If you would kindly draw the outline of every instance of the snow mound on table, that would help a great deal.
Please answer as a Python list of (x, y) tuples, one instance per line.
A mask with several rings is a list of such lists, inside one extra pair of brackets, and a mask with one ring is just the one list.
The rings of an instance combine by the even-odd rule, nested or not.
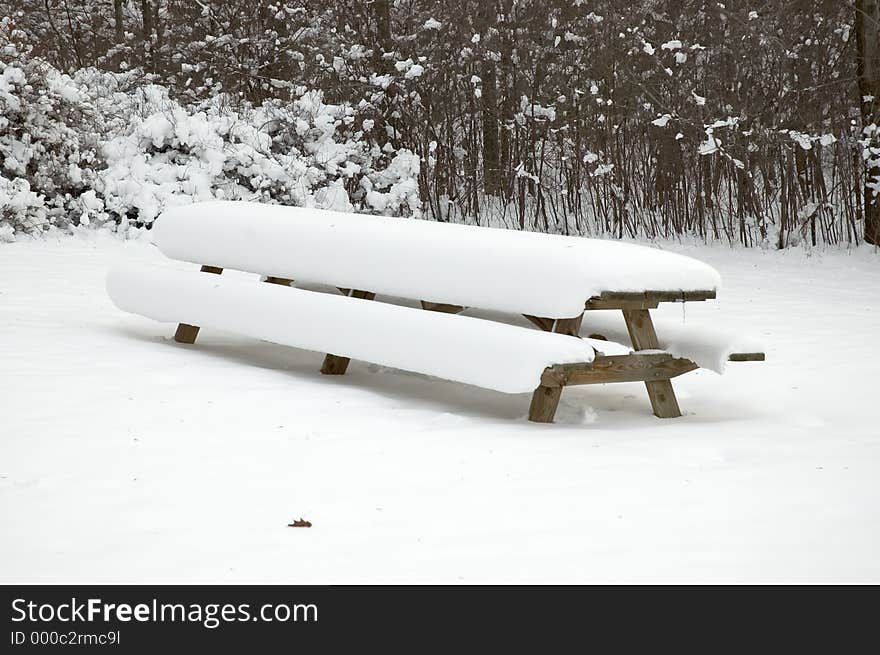
[(168, 209), (154, 224), (153, 241), (166, 256), (179, 260), (370, 291), (414, 299), (556, 318), (577, 316), (583, 311), (586, 300), (605, 291), (681, 291), (714, 290), (720, 288), (720, 276), (712, 267), (686, 256), (627, 243), (414, 220), (238, 202), (218, 201)]
[(106, 288), (113, 302), (122, 310), (164, 322), (182, 323), (229, 331), (289, 346), (338, 355), (509, 393), (532, 392), (539, 384), (544, 368), (556, 364), (593, 361), (594, 352), (590, 345), (580, 339), (463, 316), (446, 314), (245, 280), (231, 279), (208, 273), (174, 271), (128, 264), (109, 271)]
[[(731, 330), (688, 325), (653, 319), (660, 350), (681, 358), (689, 359), (699, 366), (722, 374), (732, 353), (744, 353), (763, 352), (764, 347), (756, 337)], [(582, 330), (584, 334), (600, 334), (613, 342), (629, 343), (629, 335), (623, 318), (616, 312), (606, 312), (590, 311), (585, 314)]]

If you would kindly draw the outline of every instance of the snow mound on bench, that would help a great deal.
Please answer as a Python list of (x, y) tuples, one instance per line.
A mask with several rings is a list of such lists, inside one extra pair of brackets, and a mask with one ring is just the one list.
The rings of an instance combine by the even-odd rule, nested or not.
[(338, 286), (421, 300), (557, 318), (578, 316), (586, 300), (603, 292), (682, 291), (713, 290), (720, 288), (720, 276), (714, 269), (698, 260), (653, 248), (618, 242), (377, 216), (331, 212), (315, 209), (226, 201), (213, 201), (169, 209), (155, 222), (151, 237), (160, 250), (172, 259)]
[[(734, 353), (746, 353), (763, 352), (764, 348), (760, 340), (753, 336), (722, 328), (695, 326), (667, 321), (658, 320), (654, 316), (653, 320), (658, 339), (659, 349), (680, 358), (690, 359), (699, 366), (722, 374), (727, 366), (730, 355)], [(616, 312), (602, 312), (592, 311), (586, 313), (581, 331), (585, 334), (598, 333), (613, 342), (629, 343), (629, 335), (623, 318)]]
[(184, 323), (228, 331), (289, 346), (333, 354), (509, 393), (532, 392), (539, 384), (544, 368), (556, 364), (593, 361), (594, 350), (580, 339), (463, 316), (440, 313), (246, 280), (232, 279), (208, 273), (175, 271), (128, 264), (109, 271), (106, 288), (117, 308), (163, 322)]

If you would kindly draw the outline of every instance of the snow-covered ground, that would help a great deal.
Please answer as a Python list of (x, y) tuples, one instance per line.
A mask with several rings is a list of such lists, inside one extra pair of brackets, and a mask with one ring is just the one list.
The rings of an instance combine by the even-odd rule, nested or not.
[[(731, 365), (724, 376), (700, 370), (675, 380), (684, 418), (656, 420), (640, 383), (566, 389), (554, 426), (527, 423), (528, 394), (508, 395), (354, 362), (344, 378), (320, 376), (321, 355), (204, 329), (193, 347), (171, 342), (173, 328), (116, 310), (103, 289), (106, 269), (120, 261), (163, 262), (154, 246), (92, 235), (0, 245), (0, 582), (221, 582), (336, 583), (343, 582), (880, 581), (880, 437), (877, 376), (880, 369), (880, 256), (868, 249), (814, 253), (674, 247), (717, 267), (725, 281), (718, 301), (662, 307), (664, 319), (758, 333), (767, 345), (767, 363)], [(300, 516), (314, 523), (310, 529), (286, 527)]]

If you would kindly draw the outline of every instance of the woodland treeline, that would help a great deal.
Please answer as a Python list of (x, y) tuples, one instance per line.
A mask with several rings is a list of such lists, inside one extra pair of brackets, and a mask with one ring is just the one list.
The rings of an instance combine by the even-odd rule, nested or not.
[[(314, 163), (320, 174), (309, 177), (309, 194), (333, 184), (345, 190), (354, 210), (424, 215), (433, 219), (571, 234), (658, 238), (678, 236), (782, 247), (799, 243), (880, 243), (880, 0), (541, 0), (449, 1), (153, 0), (0, 0), (6, 66), (38, 61), (77, 80), (77, 71), (96, 69), (114, 75), (123, 91), (158, 84), (177, 105), (193, 113), (218, 102), (241, 117), (259, 107), (277, 107), (280, 112), (256, 128), (267, 132), (272, 153), (298, 147), (314, 124), (279, 110), (317, 91), (326, 105), (346, 107), (333, 126), (336, 143), (357, 143), (361, 154), (340, 174)], [(418, 202), (366, 202), (366, 195), (383, 184), (380, 172), (401, 152), (412, 153)], [(101, 185), (73, 185), (63, 193), (103, 201), (106, 220), (138, 222), (136, 202), (114, 210)], [(265, 194), (263, 200), (296, 203), (303, 198)], [(13, 126), (0, 124), (0, 148)], [(107, 152), (95, 146), (95, 167)], [(357, 159), (369, 151), (369, 165)], [(402, 184), (399, 174), (386, 185)]]

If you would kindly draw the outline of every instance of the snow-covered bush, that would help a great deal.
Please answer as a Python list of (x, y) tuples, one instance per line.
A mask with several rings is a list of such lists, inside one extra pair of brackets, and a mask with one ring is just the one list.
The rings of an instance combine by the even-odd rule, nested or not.
[(31, 191), (29, 182), (25, 179), (21, 178), (10, 179), (0, 175), (0, 241), (12, 241), (15, 228), (27, 230), (38, 226), (45, 220), (46, 214), (44, 197)]
[(369, 176), (365, 176), (361, 181), (361, 187), (366, 191), (365, 200), (366, 206), (379, 213), (395, 214), (405, 210), (414, 215), (419, 215), (421, 204), (417, 181), (420, 169), (420, 158), (408, 149), (399, 149), (386, 169), (378, 171)]
[(15, 230), (34, 231), (50, 225), (65, 226), (78, 223), (97, 204), (94, 189), (98, 180), (97, 171), (104, 166), (100, 156), (100, 143), (107, 134), (120, 129), (128, 121), (125, 98), (133, 77), (82, 68), (72, 77), (59, 71), (44, 61), (20, 54), (14, 45), (8, 43), (0, 53), (0, 224)]
[(213, 199), (236, 199), (347, 210), (359, 207), (386, 213), (418, 213), (420, 206), (416, 179), (419, 169), (417, 157), (403, 150), (385, 168), (376, 169), (386, 154), (363, 139), (363, 130), (354, 130), (356, 114), (351, 106), (326, 104), (320, 92), (303, 90), (293, 103), (269, 102), (255, 108), (241, 105), (234, 110), (221, 96), (188, 110), (169, 96), (166, 88), (152, 85), (136, 91), (130, 104), (131, 119), (125, 133), (105, 141), (101, 150), (107, 166), (99, 172), (96, 189), (103, 197), (102, 214), (147, 225), (166, 207)]
[(63, 216), (71, 199), (93, 182), (92, 163), (96, 152), (83, 143), (74, 127), (90, 122), (85, 115), (89, 110), (84, 97), (71, 79), (40, 60), (15, 61), (13, 56), (0, 61), (0, 172), (4, 179), (1, 192), (3, 221), (17, 229), (33, 229)]
[(372, 121), (364, 116), (371, 107), (325, 103), (322, 92), (298, 88), (293, 101), (270, 100), (257, 107), (221, 95), (188, 107), (171, 97), (166, 86), (139, 84), (135, 73), (109, 73), (86, 67), (69, 77), (40, 59), (27, 58), (8, 45), (0, 58), (0, 228), (7, 241), (13, 231), (32, 231), (54, 226), (120, 224), (123, 232), (130, 223), (148, 226), (163, 209), (175, 205), (222, 198), (391, 214), (419, 214), (421, 207), (418, 188), (419, 158), (407, 149), (396, 151), (386, 143), (381, 149), (372, 138)]

